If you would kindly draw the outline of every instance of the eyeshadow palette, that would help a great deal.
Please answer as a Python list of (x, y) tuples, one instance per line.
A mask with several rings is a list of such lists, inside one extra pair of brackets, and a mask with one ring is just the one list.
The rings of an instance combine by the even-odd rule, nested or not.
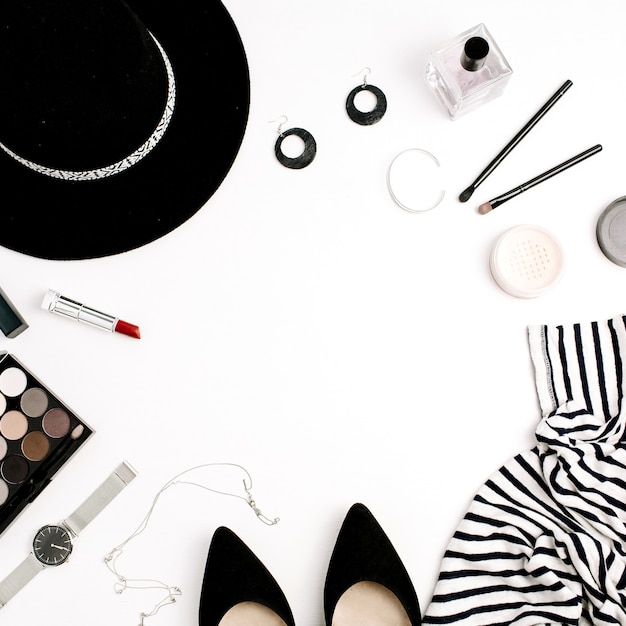
[(14, 357), (6, 352), (0, 352), (0, 534), (4, 532), (29, 503), (33, 501), (49, 483), (54, 475), (88, 438), (94, 431), (73, 412)]

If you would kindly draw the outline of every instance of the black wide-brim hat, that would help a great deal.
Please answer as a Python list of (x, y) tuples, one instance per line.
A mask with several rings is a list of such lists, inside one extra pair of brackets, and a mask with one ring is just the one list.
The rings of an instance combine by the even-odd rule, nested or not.
[(24, 254), (46, 259), (71, 260), (102, 257), (132, 250), (155, 240), (177, 228), (203, 207), (225, 178), (240, 148), (248, 117), (250, 97), (249, 71), (243, 44), (232, 18), (219, 0), (178, 0), (174, 4), (160, 0), (20, 0), (2, 4), (0, 11), (0, 185), (2, 196), (0, 216), (0, 245)]

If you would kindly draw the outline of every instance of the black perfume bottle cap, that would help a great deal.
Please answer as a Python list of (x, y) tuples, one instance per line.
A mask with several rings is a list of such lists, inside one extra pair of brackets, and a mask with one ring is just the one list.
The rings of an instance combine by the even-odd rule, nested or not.
[(476, 71), (482, 68), (489, 52), (489, 44), (487, 40), (479, 36), (474, 36), (466, 41), (463, 52), (461, 56), (461, 64), (464, 69), (470, 71)]

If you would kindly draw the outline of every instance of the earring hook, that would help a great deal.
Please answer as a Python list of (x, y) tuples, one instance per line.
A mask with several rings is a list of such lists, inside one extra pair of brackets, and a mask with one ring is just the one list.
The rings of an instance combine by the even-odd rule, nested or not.
[(268, 123), (276, 123), (280, 119), (284, 120), (278, 125), (277, 131), (279, 135), (282, 135), (282, 128), (284, 124), (288, 121), (288, 117), (285, 115), (281, 115), (283, 116), (280, 116), (274, 120), (268, 121)]
[(352, 76), (357, 76), (362, 73), (363, 73), (363, 86), (367, 86), (367, 81), (366, 77), (371, 73), (371, 69), (370, 68), (366, 66), (361, 70), (357, 73)]

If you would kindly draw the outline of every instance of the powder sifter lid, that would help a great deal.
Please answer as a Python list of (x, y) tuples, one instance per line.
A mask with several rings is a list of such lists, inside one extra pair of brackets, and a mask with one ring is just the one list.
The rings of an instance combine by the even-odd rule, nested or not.
[(553, 235), (543, 228), (532, 225), (519, 225), (508, 230), (498, 239), (492, 250), (489, 263), (493, 278), (502, 289), (512, 295), (521, 298), (533, 298), (543, 295), (555, 285), (561, 277), (564, 265), (563, 253), (560, 244)]

